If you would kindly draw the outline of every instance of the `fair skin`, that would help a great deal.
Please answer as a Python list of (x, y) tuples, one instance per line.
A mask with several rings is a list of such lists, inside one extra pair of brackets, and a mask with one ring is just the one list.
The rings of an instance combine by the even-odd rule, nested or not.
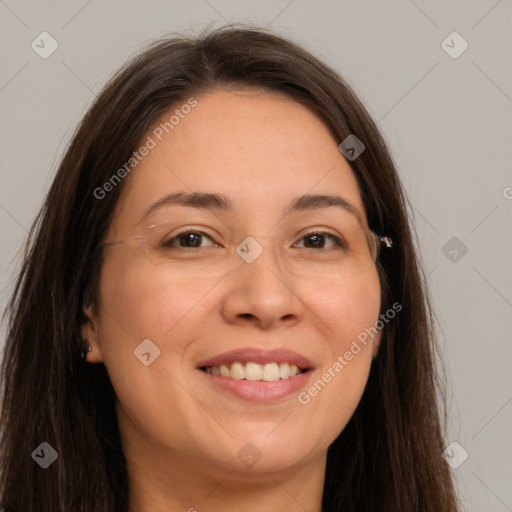
[[(339, 216), (351, 216), (337, 206), (282, 215), (292, 200), (304, 194), (339, 195), (351, 203), (368, 224), (355, 177), (328, 129), (316, 115), (287, 97), (259, 90), (246, 89), (234, 91), (216, 91), (197, 97), (198, 105), (154, 147), (127, 179), (105, 241), (118, 241), (140, 232), (140, 228), (165, 221), (175, 222), (174, 232), (192, 225), (222, 246), (241, 233), (261, 241), (263, 253), (250, 264), (239, 258), (234, 266), (181, 260), (163, 264), (135, 244), (107, 246), (100, 278), (98, 308), (85, 310), (91, 322), (83, 326), (83, 334), (93, 349), (87, 356), (88, 363), (104, 362), (118, 397), (117, 413), (130, 482), (130, 512), (209, 511), (321, 511), (327, 449), (349, 421), (364, 391), (372, 359), (377, 353), (379, 339), (376, 335), (308, 404), (298, 403), (298, 393), (309, 389), (348, 349), (359, 333), (379, 320), (380, 288), (376, 267), (340, 279), (314, 278), (313, 273), (297, 276), (280, 266), (267, 238), (257, 236), (266, 234), (290, 238), (287, 228), (321, 227), (335, 233)], [(301, 387), (279, 397), (255, 400), (219, 388), (212, 381), (226, 378), (207, 374), (198, 364), (225, 352), (248, 348), (259, 350), (289, 349), (310, 360), (310, 370), (301, 377)], [(148, 206), (174, 191), (224, 194), (234, 203), (234, 212), (174, 205), (158, 209), (138, 226), (138, 221)], [(146, 367), (133, 353), (146, 338), (159, 348), (161, 355)], [(259, 382), (260, 390), (271, 383)]]

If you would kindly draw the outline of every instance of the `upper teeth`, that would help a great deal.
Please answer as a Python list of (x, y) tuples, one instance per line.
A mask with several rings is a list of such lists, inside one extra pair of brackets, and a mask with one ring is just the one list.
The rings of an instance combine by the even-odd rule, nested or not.
[(286, 379), (297, 375), (302, 372), (296, 365), (287, 363), (281, 363), (273, 362), (261, 365), (253, 362), (248, 362), (245, 364), (238, 362), (233, 362), (230, 366), (223, 364), (216, 366), (207, 366), (205, 369), (206, 372), (216, 376), (228, 377), (239, 380), (244, 379), (254, 381), (276, 381), (280, 379)]

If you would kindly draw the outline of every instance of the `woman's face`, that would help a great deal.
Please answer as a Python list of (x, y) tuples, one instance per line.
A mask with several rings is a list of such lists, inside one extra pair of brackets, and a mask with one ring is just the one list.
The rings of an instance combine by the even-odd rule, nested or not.
[[(196, 98), (197, 106), (181, 109), (179, 121), (160, 128), (180, 106), (163, 116), (140, 143), (152, 147), (127, 178), (105, 241), (125, 241), (105, 247), (95, 328), (87, 327), (86, 334), (93, 349), (87, 361), (104, 362), (118, 397), (117, 409), (123, 442), (143, 456), (160, 457), (191, 467), (198, 463), (204, 471), (222, 468), (243, 473), (281, 470), (323, 460), (328, 447), (350, 420), (364, 389), (379, 336), (361, 343), (361, 334), (379, 319), (380, 289), (376, 266), (361, 248), (341, 249), (330, 236), (307, 235), (310, 231), (358, 240), (367, 221), (354, 175), (326, 126), (308, 109), (283, 96), (252, 88), (234, 92), (216, 91)], [(301, 196), (336, 196), (351, 204), (353, 209), (323, 201), (302, 200), (293, 211), (286, 210)], [(209, 194), (186, 205), (169, 197), (173, 194)], [(214, 193), (228, 199), (232, 209), (225, 209), (211, 197)], [(308, 371), (287, 378), (287, 363)], [(193, 233), (172, 239), (187, 227)]]

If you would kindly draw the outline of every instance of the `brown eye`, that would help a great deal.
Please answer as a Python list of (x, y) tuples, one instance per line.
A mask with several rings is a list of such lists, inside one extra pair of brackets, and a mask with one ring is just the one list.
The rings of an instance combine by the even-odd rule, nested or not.
[(318, 249), (333, 248), (346, 248), (346, 244), (338, 237), (330, 233), (324, 232), (313, 232), (304, 236), (300, 241), (305, 241), (303, 247), (306, 248)]
[[(182, 248), (198, 248), (202, 247), (202, 242), (204, 238), (211, 240), (211, 238), (207, 235), (205, 233), (193, 231), (185, 231), (178, 234), (170, 239), (163, 242), (162, 244), (164, 247), (171, 248), (181, 247)], [(178, 242), (178, 245), (175, 243)]]
[(321, 234), (315, 234), (317, 233), (313, 234), (310, 234), (303, 238), (307, 241), (306, 247), (318, 248), (324, 248), (325, 244), (325, 235)]

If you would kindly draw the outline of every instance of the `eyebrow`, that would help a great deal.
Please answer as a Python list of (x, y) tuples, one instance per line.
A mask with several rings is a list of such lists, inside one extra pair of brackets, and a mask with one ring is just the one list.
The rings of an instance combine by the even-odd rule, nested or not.
[[(231, 213), (235, 211), (235, 207), (230, 198), (224, 195), (215, 193), (185, 193), (179, 192), (169, 194), (156, 201), (146, 208), (140, 220), (141, 221), (158, 209), (169, 206), (182, 206), (200, 209), (209, 209), (217, 211), (229, 212)], [(302, 195), (292, 200), (290, 204), (284, 211), (284, 216), (290, 213), (327, 208), (334, 206), (342, 208), (356, 217), (359, 223), (363, 224), (360, 213), (355, 206), (341, 196), (331, 195), (315, 194), (313, 195)]]

